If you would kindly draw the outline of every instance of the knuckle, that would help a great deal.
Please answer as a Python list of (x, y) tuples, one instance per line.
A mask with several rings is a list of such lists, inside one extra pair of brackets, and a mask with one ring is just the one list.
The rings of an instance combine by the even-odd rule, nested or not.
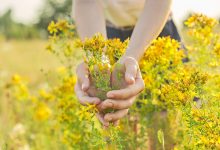
[(117, 107), (117, 103), (116, 103), (112, 100), (106, 100), (107, 107), (108, 106), (111, 108), (116, 108)]

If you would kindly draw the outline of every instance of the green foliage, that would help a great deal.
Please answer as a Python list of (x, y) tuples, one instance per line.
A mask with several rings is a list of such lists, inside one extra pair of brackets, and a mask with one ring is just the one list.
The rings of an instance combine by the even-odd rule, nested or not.
[(16, 22), (12, 20), (11, 16), (12, 12), (13, 11), (9, 10), (7, 12), (0, 17), (0, 35), (2, 35), (7, 39), (13, 39), (11, 38), (18, 39), (24, 39), (39, 38), (40, 36), (38, 30), (33, 26), (25, 25), (21, 23), (16, 23)]
[[(53, 71), (51, 76), (58, 76), (58, 81), (53, 83), (37, 92), (35, 86), (31, 91), (26, 82), (19, 75), (14, 75), (6, 87), (7, 93), (7, 102), (11, 102), (7, 113), (12, 114), (12, 122), (6, 135), (2, 136), (9, 149), (22, 148), (28, 146), (34, 149), (38, 149), (42, 148), (49, 149), (150, 149), (201, 150), (211, 149), (216, 150), (220, 148), (220, 115), (219, 111), (220, 101), (220, 82), (219, 69), (220, 63), (219, 58), (219, 34), (214, 31), (215, 20), (202, 15), (193, 15), (187, 22), (187, 30), (192, 38), (192, 42), (186, 46), (190, 48), (188, 55), (191, 61), (186, 63), (181, 62), (184, 57), (183, 51), (179, 50), (180, 44), (169, 37), (158, 38), (152, 42), (150, 47), (147, 48), (142, 60), (139, 63), (146, 86), (145, 90), (137, 98), (137, 102), (130, 108), (128, 116), (122, 119), (118, 127), (111, 126), (108, 130), (103, 129), (95, 116), (98, 110), (95, 105), (82, 106), (77, 100), (74, 90), (74, 86), (76, 83), (76, 78), (73, 73), (74, 60), (78, 58), (76, 53), (83, 53), (76, 47), (80, 47), (84, 50), (85, 56), (85, 62), (88, 66), (93, 79), (95, 88), (100, 88), (108, 91), (109, 80), (105, 80), (110, 76), (99, 77), (109, 71), (113, 74), (113, 69), (124, 70), (114, 64), (121, 56), (126, 48), (127, 44), (117, 40), (105, 40), (102, 36), (97, 35), (82, 42), (73, 36), (72, 24), (64, 19), (57, 22), (52, 21), (48, 28), (51, 34), (47, 48), (51, 52), (63, 60), (64, 67), (57, 72)], [(123, 77), (122, 72), (116, 71), (116, 82), (120, 81)], [(28, 129), (24, 131), (24, 126)]]
[(43, 7), (38, 11), (40, 11), (37, 23), (36, 22), (36, 26), (43, 34), (45, 38), (48, 35), (47, 30), (46, 31), (48, 25), (51, 21), (52, 20), (57, 20), (61, 18), (66, 18), (66, 16), (71, 16), (72, 4), (72, 0), (45, 0), (44, 3)]

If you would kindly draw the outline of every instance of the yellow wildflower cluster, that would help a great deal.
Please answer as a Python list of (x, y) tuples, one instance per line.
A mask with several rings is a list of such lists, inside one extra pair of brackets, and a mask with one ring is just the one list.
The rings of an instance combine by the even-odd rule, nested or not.
[(51, 22), (48, 27), (48, 32), (49, 30), (50, 34), (57, 34), (59, 32), (68, 32), (68, 30), (72, 30), (76, 27), (74, 25), (70, 24), (68, 24), (70, 23), (66, 21), (68, 20), (59, 20), (59, 21), (55, 23), (54, 21)]
[(196, 142), (196, 146), (202, 145), (203, 146), (206, 148), (216, 148), (216, 147), (220, 148), (220, 130), (219, 125), (220, 127), (220, 122), (219, 115), (214, 112), (213, 113), (211, 108), (207, 108), (205, 109), (200, 110), (198, 109), (194, 109), (192, 110), (192, 114), (193, 118), (196, 123), (195, 125), (191, 127), (193, 129), (191, 129), (195, 135), (195, 139), (200, 139)]
[(140, 60), (140, 65), (142, 73), (145, 82), (146, 88), (146, 92), (142, 94), (152, 99), (153, 99), (153, 103), (162, 107), (162, 108), (171, 107), (175, 105), (183, 105), (189, 100), (193, 100), (194, 96), (196, 96), (197, 90), (196, 92), (197, 85), (199, 89), (199, 87), (206, 82), (201, 81), (204, 75), (198, 71), (193, 68), (188, 67), (182, 62), (184, 57), (184, 52), (180, 49), (180, 45), (177, 41), (172, 39), (169, 37), (163, 37), (153, 41), (150, 47), (146, 51), (141, 61)]
[(26, 81), (20, 76), (20, 75), (16, 74), (12, 76), (11, 81), (7, 86), (13, 91), (13, 95), (16, 100), (20, 100), (23, 101), (27, 100), (30, 96), (29, 90), (28, 90)]
[(169, 37), (163, 37), (153, 41), (151, 45), (146, 51), (144, 55), (139, 64), (140, 64), (140, 68), (145, 82), (146, 87), (153, 88), (151, 87), (155, 85), (154, 84), (153, 80), (157, 79), (158, 74), (161, 74), (161, 78), (163, 73), (164, 74), (166, 75), (166, 73), (171, 71), (177, 67), (178, 65), (182, 64), (182, 60), (184, 57), (183, 50), (179, 50), (180, 46), (178, 42), (174, 40)]
[(201, 86), (206, 83), (207, 79), (207, 75), (195, 70), (195, 68), (190, 68), (186, 66), (187, 67), (181, 68), (179, 68), (174, 71), (170, 77), (175, 76), (174, 80), (170, 79), (168, 84), (163, 84), (161, 87), (159, 97), (159, 101), (162, 102), (161, 105), (164, 106), (172, 108), (175, 106), (177, 107), (180, 105), (186, 105), (187, 102), (193, 101), (195, 97), (199, 97), (200, 95)]
[(184, 23), (189, 27), (191, 28), (193, 27), (197, 27), (195, 28), (199, 27), (200, 28), (208, 26), (208, 27), (213, 28), (218, 22), (214, 19), (206, 16), (202, 14), (198, 14), (196, 13), (192, 15), (187, 19), (188, 20)]
[(121, 42), (120, 39), (111, 39), (113, 40), (108, 40), (106, 43), (106, 54), (108, 57), (111, 65), (114, 65), (124, 53), (128, 45), (129, 39), (125, 40), (127, 41)]
[(72, 60), (69, 60), (74, 54), (75, 46), (73, 41), (75, 34), (75, 27), (72, 23), (71, 21), (63, 20), (59, 20), (56, 22), (53, 21), (49, 24), (48, 29), (48, 30), (50, 34), (49, 38), (49, 42), (47, 46), (46, 47), (47, 50), (59, 56), (62, 62), (63, 61), (67, 61), (65, 57), (69, 57), (68, 62)]
[[(191, 102), (179, 109), (182, 113), (182, 127), (180, 124), (180, 127), (184, 136), (182, 138), (182, 142), (176, 146), (179, 149), (220, 149), (219, 139), (220, 135), (219, 104), (219, 86), (220, 80), (219, 75), (219, 45), (219, 34), (214, 32), (214, 28), (217, 24), (217, 20), (208, 17), (200, 14), (196, 14), (189, 18), (186, 23), (189, 27), (187, 30), (189, 31), (189, 35), (192, 36), (191, 32), (195, 38), (191, 40), (189, 47), (192, 47), (188, 54), (191, 60), (188, 65), (194, 66), (198, 69), (206, 74), (203, 78), (200, 78), (200, 81), (206, 81), (206, 84), (202, 88), (198, 89), (198, 94), (194, 95), (197, 96), (194, 98), (195, 102)], [(203, 34), (205, 32), (208, 34)], [(196, 89), (198, 86), (196, 84)], [(202, 29), (204, 32), (201, 32)]]
[(115, 64), (119, 59), (122, 55), (127, 47), (128, 41), (122, 42), (118, 39), (109, 40), (105, 40), (103, 36), (100, 34), (98, 34), (89, 39), (88, 38), (83, 42), (78, 41), (77, 45), (81, 47), (85, 52), (85, 62), (88, 66), (90, 74), (91, 81), (93, 86), (95, 87), (92, 91), (94, 94), (94, 90), (95, 88), (96, 94), (94, 95), (90, 95), (92, 96), (96, 96), (103, 100), (106, 98), (106, 93), (112, 89), (112, 87), (117, 87), (111, 84), (112, 72), (115, 68), (115, 67), (119, 68), (119, 65), (115, 65)]
[(214, 47), (214, 52), (219, 58), (220, 56), (220, 43), (217, 43)]
[[(194, 14), (185, 22), (188, 27), (186, 30), (188, 33), (189, 39), (193, 40), (187, 45), (191, 66), (192, 65), (204, 71), (206, 71), (212, 73), (217, 73), (219, 69), (220, 65), (219, 56), (219, 46), (220, 40), (219, 42), (220, 37), (218, 33), (215, 32), (215, 27), (217, 27), (218, 22), (216, 19), (207, 17), (207, 16), (199, 14)], [(205, 31), (208, 34), (204, 34)]]
[[(83, 106), (79, 104), (77, 99), (73, 90), (75, 83), (75, 78), (70, 76), (69, 78), (62, 76), (64, 79), (60, 80), (62, 81), (59, 86), (55, 87), (54, 90), (53, 94), (56, 96), (57, 100), (57, 119), (59, 122), (59, 129), (62, 130), (62, 141), (69, 147), (73, 149), (98, 149), (103, 148), (107, 145), (107, 141), (104, 140), (105, 136), (104, 132), (97, 120), (96, 117), (97, 109), (95, 105), (91, 105)], [(67, 77), (70, 74), (66, 74)], [(111, 141), (115, 141), (117, 139), (115, 139)], [(114, 131), (114, 129), (111, 130)]]
[(43, 103), (40, 103), (36, 108), (35, 116), (37, 120), (42, 120), (40, 121), (46, 120), (50, 117), (52, 112), (51, 111), (51, 110), (48, 106)]
[(54, 95), (48, 92), (43, 89), (40, 89), (39, 92), (39, 97), (40, 95), (41, 99), (44, 99), (46, 101), (51, 101), (55, 99)]
[[(195, 50), (188, 52), (192, 61), (188, 63), (182, 63), (186, 53), (180, 49), (180, 44), (169, 37), (165, 37), (154, 40), (149, 48), (147, 48), (142, 60), (139, 63), (146, 86), (145, 92), (141, 94), (137, 101), (137, 104), (130, 110), (131, 114), (135, 114), (140, 119), (138, 119), (141, 125), (139, 127), (142, 132), (134, 133), (131, 132), (131, 126), (125, 126), (126, 122), (130, 122), (129, 117), (122, 121), (123, 130), (116, 130), (114, 138), (115, 136), (121, 144), (120, 138), (124, 138), (123, 135), (128, 134), (129, 138), (124, 139), (123, 146), (126, 147), (133, 147), (128, 143), (138, 137), (140, 138), (132, 145), (140, 146), (140, 144), (146, 140), (146, 134), (143, 133), (150, 131), (146, 126), (146, 124), (152, 124), (153, 120), (153, 114), (158, 112), (166, 110), (168, 114), (169, 121), (163, 121), (169, 123), (175, 122), (176, 114), (181, 113), (183, 118), (177, 118), (185, 123), (181, 124), (170, 130), (176, 131), (175, 132), (176, 137), (168, 138), (171, 137), (170, 132), (164, 132), (165, 136), (165, 146), (170, 144), (166, 144), (166, 141), (176, 141), (176, 148), (184, 146), (194, 149), (196, 144), (192, 142), (191, 145), (187, 145), (185, 139), (189, 139), (189, 136), (185, 136), (183, 141), (179, 140), (178, 134), (180, 134), (184, 131), (191, 132), (192, 128), (189, 128), (190, 120), (189, 116), (186, 115), (187, 110), (193, 107), (194, 101), (201, 100), (206, 96), (203, 95), (209, 75), (199, 68), (205, 68), (199, 63), (192, 64), (196, 61), (194, 54), (195, 52), (202, 51), (198, 44), (194, 46)], [(99, 34), (98, 34), (93, 37), (86, 39), (82, 42), (76, 38), (74, 44), (76, 48), (82, 48), (85, 53), (84, 59), (89, 68), (93, 88), (100, 90), (101, 92), (94, 96), (98, 96), (104, 99), (103, 95), (114, 86), (110, 82), (112, 73), (115, 68), (117, 62), (126, 50), (129, 41), (123, 42), (117, 39), (107, 40)], [(94, 118), (95, 106), (89, 106), (85, 108), (81, 106), (75, 101), (70, 99), (76, 99), (74, 95), (70, 96), (73, 89), (69, 87), (62, 91), (57, 97), (60, 97), (59, 107), (61, 124), (65, 131), (65, 142), (72, 147), (77, 147), (75, 146), (85, 142), (80, 135), (90, 133), (92, 135), (94, 129), (97, 138), (93, 142), (99, 145), (106, 145), (106, 141), (100, 139), (103, 135), (107, 136), (111, 133), (102, 133), (99, 128), (93, 128), (97, 125), (93, 121)], [(195, 35), (202, 34), (204, 38), (210, 38), (205, 41), (214, 41), (215, 48), (217, 53), (217, 38), (212, 34), (214, 26), (216, 25), (213, 20), (199, 15), (195, 15), (185, 23), (189, 26), (188, 29)], [(76, 127), (74, 126), (70, 128), (69, 124), (78, 124), (80, 125), (86, 122), (89, 122), (95, 126), (84, 132), (82, 130), (80, 134), (81, 127)], [(203, 138), (201, 133), (197, 135), (193, 134), (193, 138), (197, 138), (197, 142)], [(206, 48), (211, 46), (205, 46), (211, 43), (210, 42), (206, 42), (201, 45)], [(202, 40), (198, 38), (194, 38), (195, 43), (198, 43)], [(146, 120), (147, 113), (152, 115)], [(91, 145), (87, 143), (85, 146), (91, 147)], [(88, 124), (84, 124), (86, 128), (88, 128)], [(192, 119), (197, 118), (192, 115)], [(167, 126), (175, 127), (167, 124), (166, 124)], [(200, 33), (201, 29), (204, 31)], [(56, 88), (60, 90), (63, 88)], [(68, 89), (71, 89), (68, 93)], [(209, 62), (210, 60), (205, 59)]]
[(208, 17), (202, 14), (194, 14), (190, 17), (189, 17), (185, 23), (185, 24), (189, 29), (189, 31), (188, 31), (190, 35), (197, 39), (200, 44), (209, 44), (211, 42), (210, 39), (212, 36), (213, 38), (213, 34), (214, 26), (215, 28), (218, 23), (217, 20)]
[(145, 67), (160, 66), (160, 65), (167, 68), (163, 68), (166, 69), (169, 67), (178, 66), (176, 65), (180, 64), (184, 56), (183, 51), (184, 50), (179, 50), (180, 48), (179, 42), (175, 41), (177, 40), (172, 39), (169, 37), (164, 37), (160, 38), (159, 36), (159, 38), (153, 41), (151, 45), (146, 51), (141, 61), (140, 62), (140, 67), (144, 69), (141, 70), (145, 70)]
[[(108, 40), (99, 34), (81, 41), (77, 38), (72, 36), (74, 32), (73, 26), (70, 22), (63, 20), (56, 22), (51, 22), (48, 29), (51, 34), (47, 48), (60, 59), (64, 66), (57, 69), (51, 75), (57, 79), (44, 82), (39, 85), (50, 85), (39, 89), (30, 88), (26, 82), (18, 75), (13, 76), (9, 84), (7, 84), (8, 89), (7, 99), (10, 103), (10, 116), (14, 120), (15, 124), (22, 122), (27, 128), (27, 135), (25, 134), (22, 140), (34, 149), (39, 149), (43, 147), (46, 149), (148, 149), (150, 144), (155, 149), (191, 149), (193, 150), (220, 149), (220, 117), (219, 113), (220, 99), (219, 52), (219, 39), (218, 34), (213, 30), (216, 25), (216, 21), (203, 15), (195, 14), (186, 21), (187, 32), (193, 37), (186, 47), (191, 49), (188, 52), (189, 62), (183, 62), (185, 51), (180, 49), (180, 44), (169, 37), (164, 37), (154, 40), (147, 49), (143, 57), (139, 63), (146, 87), (144, 91), (137, 98), (137, 102), (130, 108), (128, 116), (122, 119), (118, 127), (111, 127), (104, 131), (96, 117), (97, 110), (95, 105), (82, 106), (78, 101), (74, 91), (74, 87), (76, 83), (76, 78), (73, 72), (76, 63), (82, 58), (80, 48), (84, 50), (84, 59), (89, 68), (91, 84), (91, 89), (87, 90), (91, 96), (95, 89), (96, 96), (105, 99), (104, 96), (108, 90), (120, 88), (123, 77), (123, 68), (116, 63), (126, 50), (129, 40), (122, 42), (118, 39), (114, 39)], [(114, 77), (117, 77), (117, 82), (119, 85), (112, 83)], [(13, 147), (11, 143), (7, 143), (9, 148)]]

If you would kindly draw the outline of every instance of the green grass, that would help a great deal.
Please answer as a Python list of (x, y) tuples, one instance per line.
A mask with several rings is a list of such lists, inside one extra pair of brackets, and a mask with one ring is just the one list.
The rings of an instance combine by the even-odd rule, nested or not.
[[(17, 117), (12, 114), (13, 110), (14, 99), (11, 99), (5, 87), (5, 85), (10, 79), (13, 74), (19, 74), (23, 78), (29, 82), (31, 87), (34, 89), (32, 92), (37, 89), (46, 84), (46, 78), (45, 73), (55, 70), (62, 65), (58, 59), (54, 55), (44, 49), (48, 41), (38, 40), (21, 40), (23, 41), (14, 40), (8, 41), (0, 39), (0, 150), (8, 138), (9, 134), (13, 128), (16, 123), (22, 122), (23, 121), (18, 119), (14, 119)], [(21, 109), (27, 108), (25, 106)]]
[(14, 41), (0, 41), (0, 75), (3, 76), (10, 76), (13, 74), (17, 73), (26, 78), (32, 83), (37, 83), (41, 81), (44, 76), (44, 74), (40, 71), (43, 70), (47, 71), (49, 70), (53, 70), (60, 66), (61, 66), (61, 64), (57, 58), (52, 55), (52, 54), (45, 50), (46, 41), (40, 40), (28, 40), (18, 41), (12, 40)]

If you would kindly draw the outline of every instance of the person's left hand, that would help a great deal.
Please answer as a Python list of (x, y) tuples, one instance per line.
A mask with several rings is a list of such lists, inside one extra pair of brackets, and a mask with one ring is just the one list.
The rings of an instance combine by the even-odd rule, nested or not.
[[(121, 64), (125, 66), (125, 75), (124, 75), (127, 85), (125, 88), (118, 90), (109, 91), (107, 94), (107, 99), (100, 104), (99, 103), (98, 108), (100, 112), (97, 116), (101, 123), (102, 122), (104, 126), (109, 126), (109, 122), (111, 122), (115, 125), (117, 125), (119, 120), (125, 116), (128, 112), (129, 108), (132, 106), (135, 101), (136, 96), (143, 90), (145, 86), (141, 74), (138, 63), (137, 62), (134, 58), (130, 57), (123, 57), (120, 61)], [(112, 109), (116, 110), (112, 113), (108, 113), (106, 114), (102, 113), (102, 112), (107, 109)]]

